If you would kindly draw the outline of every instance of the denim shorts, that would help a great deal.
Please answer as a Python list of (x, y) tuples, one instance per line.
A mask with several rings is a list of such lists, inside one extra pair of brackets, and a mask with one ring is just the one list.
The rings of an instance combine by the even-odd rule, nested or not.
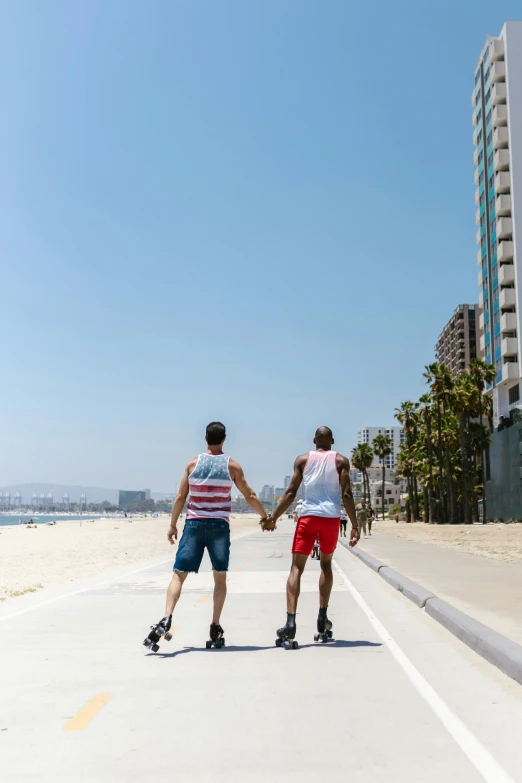
[(205, 548), (207, 548), (212, 565), (213, 570), (219, 572), (228, 572), (230, 551), (230, 525), (225, 519), (187, 519), (177, 552), (173, 570), (179, 572), (198, 572), (203, 556)]

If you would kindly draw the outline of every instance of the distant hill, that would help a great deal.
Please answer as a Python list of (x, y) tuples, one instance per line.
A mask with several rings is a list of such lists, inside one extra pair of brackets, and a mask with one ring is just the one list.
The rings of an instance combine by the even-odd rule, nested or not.
[[(48, 494), (51, 490), (55, 503), (60, 503), (65, 492), (68, 493), (71, 502), (79, 502), (81, 494), (85, 492), (87, 503), (99, 503), (106, 501), (117, 505), (119, 489), (74, 485), (66, 485), (34, 482), (32, 483), (14, 484), (0, 487), (1, 492), (9, 490), (11, 494), (11, 502), (13, 502), (15, 493), (19, 491), (22, 496), (22, 501), (25, 505), (30, 503), (33, 492)], [(151, 498), (157, 500), (174, 497), (175, 491), (165, 492), (151, 492)], [(122, 487), (122, 489), (143, 489), (140, 487)]]

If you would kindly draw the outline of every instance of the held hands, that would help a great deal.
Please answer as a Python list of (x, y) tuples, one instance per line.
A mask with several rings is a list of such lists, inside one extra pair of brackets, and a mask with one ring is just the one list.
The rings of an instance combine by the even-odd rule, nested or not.
[(260, 523), (262, 531), (265, 532), (265, 531), (272, 532), (276, 529), (276, 523), (270, 516), (260, 520)]
[(360, 531), (356, 528), (352, 527), (350, 537), (349, 546), (352, 547), (356, 546), (359, 540), (360, 536)]
[(168, 532), (168, 539), (171, 545), (173, 545), (175, 539), (177, 542), (178, 535), (177, 526), (176, 524), (172, 525), (171, 523), (171, 525)]

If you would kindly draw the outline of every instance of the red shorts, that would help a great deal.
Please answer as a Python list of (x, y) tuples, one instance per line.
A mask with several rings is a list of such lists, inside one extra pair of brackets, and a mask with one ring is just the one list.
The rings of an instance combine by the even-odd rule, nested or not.
[(319, 536), (320, 549), (321, 553), (328, 555), (335, 551), (338, 539), (340, 523), (340, 518), (333, 518), (313, 516), (302, 516), (298, 520), (294, 536), (292, 548), (292, 552), (309, 556), (311, 554), (315, 540)]

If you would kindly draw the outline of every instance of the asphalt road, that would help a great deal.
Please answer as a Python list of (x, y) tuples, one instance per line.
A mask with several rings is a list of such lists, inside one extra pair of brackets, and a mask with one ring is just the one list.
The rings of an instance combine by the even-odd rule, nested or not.
[(254, 533), (233, 541), (229, 592), (222, 620), (228, 645), (223, 650), (205, 650), (211, 616), (212, 576), (207, 558), (201, 573), (188, 579), (174, 619), (174, 638), (154, 655), (141, 645), (151, 623), (161, 618), (171, 565), (163, 563), (105, 581), (98, 579), (48, 598), (36, 595), (12, 612), (6, 604), (0, 615), (0, 780), (10, 783), (116, 783), (190, 781), (286, 781), (291, 776), (308, 782), (319, 778), (354, 783), (435, 783), (522, 782), (522, 688), (480, 658), (340, 547), (335, 556), (335, 583), (329, 610), (335, 641), (325, 645), (313, 642), (318, 603), (318, 563), (310, 560), (304, 577), (297, 621), (300, 649), (287, 651), (274, 647), (275, 629), (285, 621), (285, 591), (293, 524), (286, 521), (275, 534)]

